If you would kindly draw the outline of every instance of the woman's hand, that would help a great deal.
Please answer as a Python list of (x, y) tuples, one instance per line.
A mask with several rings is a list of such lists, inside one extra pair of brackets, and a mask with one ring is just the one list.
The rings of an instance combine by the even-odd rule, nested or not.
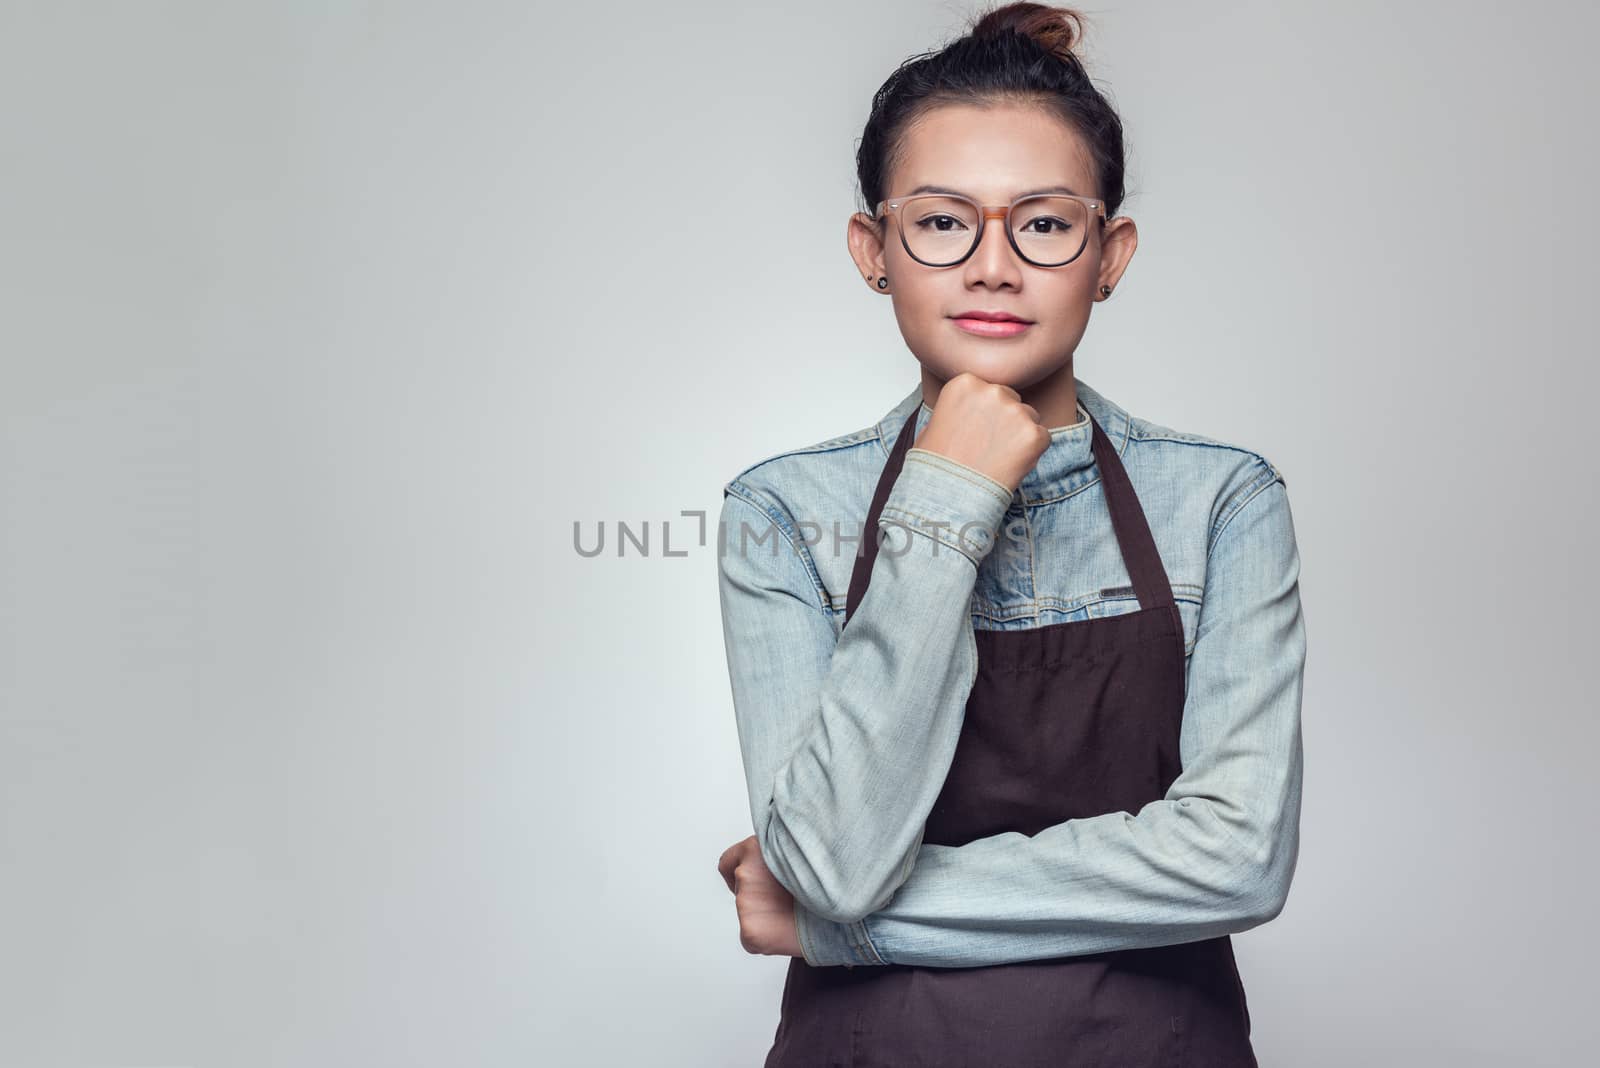
[(718, 869), (729, 889), (734, 893), (742, 946), (749, 954), (804, 956), (797, 935), (793, 896), (776, 879), (765, 864), (756, 837), (752, 835), (730, 846), (719, 858)]
[(1020, 394), (1010, 387), (984, 380), (968, 371), (949, 379), (942, 387), (928, 423), (914, 444), (972, 468), (1015, 491), (1026, 474), (1032, 470), (1051, 442), (1050, 431), (1041, 424), (1037, 410), (1020, 400)]

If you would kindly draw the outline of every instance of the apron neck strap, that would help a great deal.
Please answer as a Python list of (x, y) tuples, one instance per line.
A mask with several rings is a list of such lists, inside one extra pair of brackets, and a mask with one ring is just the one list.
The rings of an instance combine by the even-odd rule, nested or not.
[(1175, 601), (1169, 580), (1148, 524), (1145, 513), (1112, 441), (1090, 412), (1093, 435), (1091, 445), (1093, 456), (1100, 471), (1104, 494), (1123, 560), (1141, 608), (1166, 607), (1175, 611)]

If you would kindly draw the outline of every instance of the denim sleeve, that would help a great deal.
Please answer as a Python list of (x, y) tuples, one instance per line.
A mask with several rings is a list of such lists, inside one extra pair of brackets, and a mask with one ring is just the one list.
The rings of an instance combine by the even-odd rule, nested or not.
[(889, 902), (848, 932), (797, 904), (797, 926), (808, 962), (816, 964), (903, 964), (942, 967), (978, 966), (1187, 942), (1246, 930), (1276, 917), (1284, 906), (1297, 859), (1302, 778), (1301, 699), (1306, 640), (1298, 588), (1299, 560), (1285, 484), (1271, 467), (1237, 493), (1218, 518), (1189, 672), (1180, 743), (1183, 770), (1163, 799), (1142, 806), (1138, 813), (1116, 812), (1066, 821), (1029, 837), (1008, 831), (955, 847), (923, 844), (910, 874)]
[(768, 869), (811, 914), (839, 923), (843, 933), (886, 902), (911, 870), (928, 816), (951, 762), (977, 667), (969, 607), (979, 564), (990, 549), (1010, 498), (1000, 483), (923, 450), (911, 449), (879, 519), (886, 532), (864, 597), (841, 635), (825, 605), (808, 548), (791, 514), (773, 495), (736, 478), (725, 487), (719, 562), (719, 593), (732, 696), (754, 830)]

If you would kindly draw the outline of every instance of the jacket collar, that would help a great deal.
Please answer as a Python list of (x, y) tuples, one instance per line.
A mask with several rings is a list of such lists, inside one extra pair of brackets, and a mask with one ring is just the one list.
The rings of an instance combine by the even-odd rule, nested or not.
[[(1101, 477), (1092, 457), (1091, 442), (1092, 427), (1084, 411), (1093, 415), (1119, 455), (1125, 451), (1130, 429), (1130, 416), (1127, 411), (1094, 389), (1078, 377), (1075, 382), (1079, 412), (1076, 424), (1051, 429), (1051, 442), (1033, 469), (1025, 475), (1013, 498), (1027, 504), (1040, 504), (1066, 497)], [(919, 409), (914, 433), (921, 433), (933, 412), (921, 399), (921, 382), (877, 423), (879, 438), (887, 456), (913, 408)]]

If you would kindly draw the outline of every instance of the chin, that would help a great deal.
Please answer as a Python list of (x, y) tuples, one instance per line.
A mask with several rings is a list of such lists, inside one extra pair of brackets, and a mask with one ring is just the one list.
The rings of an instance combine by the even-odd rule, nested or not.
[(968, 371), (987, 381), (1016, 387), (1016, 382), (1031, 382), (1047, 372), (1036, 354), (1006, 342), (987, 339), (974, 339), (963, 335), (971, 344), (964, 346), (951, 362), (955, 366), (950, 376)]

